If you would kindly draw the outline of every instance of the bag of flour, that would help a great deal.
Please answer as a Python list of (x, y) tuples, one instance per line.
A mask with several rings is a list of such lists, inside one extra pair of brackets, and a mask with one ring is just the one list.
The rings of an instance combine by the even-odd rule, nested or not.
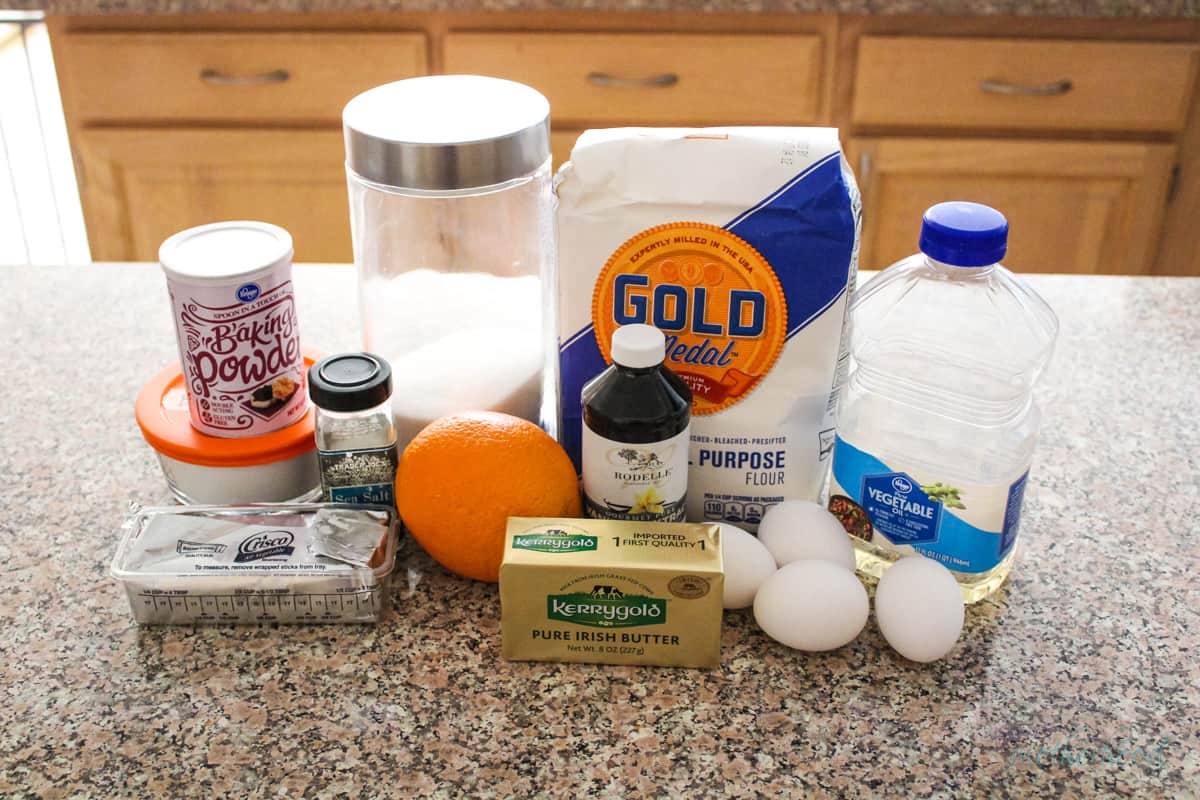
[(581, 388), (607, 366), (612, 332), (621, 324), (652, 323), (667, 335), (667, 365), (688, 383), (694, 393), (687, 505), (690, 521), (725, 520), (754, 530), (768, 507), (785, 499), (817, 499), (833, 442), (837, 377), (845, 359), (843, 343), (847, 303), (856, 272), (861, 203), (852, 174), (844, 162), (835, 128), (626, 129), (585, 131), (558, 175), (560, 397), (562, 402), (561, 440), (579, 467), (581, 434)]

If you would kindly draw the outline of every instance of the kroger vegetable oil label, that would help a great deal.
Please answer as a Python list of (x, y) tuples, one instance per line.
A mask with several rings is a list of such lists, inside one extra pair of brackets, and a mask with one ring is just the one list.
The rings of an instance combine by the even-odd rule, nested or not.
[(563, 409), (561, 439), (579, 466), (583, 431), (579, 400), (581, 387), (610, 363), (609, 341), (616, 327), (639, 323), (657, 326), (667, 337), (665, 365), (687, 383), (693, 394), (686, 515), (689, 520), (725, 520), (753, 530), (769, 507), (787, 498), (817, 499), (831, 452), (848, 291), (852, 288), (857, 259), (859, 199), (853, 178), (844, 165), (836, 130), (809, 128), (738, 128), (730, 129), (622, 129), (585, 132), (559, 174), (560, 374)]
[(723, 571), (718, 528), (714, 525), (596, 520), (510, 518), (500, 578), (503, 655), (509, 659), (707, 667), (719, 664), (723, 587)]
[(1018, 536), (1021, 510), (1028, 472), (1012, 480), (996, 484), (962, 484), (912, 465), (889, 464), (838, 437), (835, 445), (829, 507), (850, 534), (884, 551), (901, 555), (915, 552), (943, 563), (949, 569), (966, 573), (983, 573), (995, 567), (1011, 552)]

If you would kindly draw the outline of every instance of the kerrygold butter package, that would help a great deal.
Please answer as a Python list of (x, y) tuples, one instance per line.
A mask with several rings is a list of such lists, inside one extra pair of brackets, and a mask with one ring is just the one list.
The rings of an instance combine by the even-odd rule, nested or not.
[(690, 521), (726, 520), (753, 531), (768, 507), (785, 499), (817, 500), (833, 443), (837, 377), (845, 358), (842, 346), (848, 296), (853, 287), (858, 253), (860, 200), (853, 176), (845, 163), (835, 128), (746, 127), (721, 129), (617, 129), (585, 131), (557, 176), (559, 251), (559, 333), (562, 416), (561, 440), (578, 465), (582, 430), (580, 395), (583, 385), (607, 367), (611, 335), (618, 325), (653, 324), (667, 335), (666, 365), (687, 383), (693, 394), (686, 515)]
[(512, 517), (508, 522), (504, 555), (500, 572), (503, 654), (506, 659), (698, 667), (711, 667), (719, 665), (723, 586), (723, 568), (718, 525), (702, 524)]

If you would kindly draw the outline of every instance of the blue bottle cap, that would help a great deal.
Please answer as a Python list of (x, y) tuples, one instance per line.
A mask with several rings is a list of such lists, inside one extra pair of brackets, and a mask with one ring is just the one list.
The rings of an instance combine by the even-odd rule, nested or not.
[(972, 202), (952, 201), (931, 206), (924, 214), (919, 243), (920, 250), (934, 260), (955, 266), (968, 267), (987, 266), (998, 262), (1006, 255), (1008, 224), (1003, 214), (988, 206)]

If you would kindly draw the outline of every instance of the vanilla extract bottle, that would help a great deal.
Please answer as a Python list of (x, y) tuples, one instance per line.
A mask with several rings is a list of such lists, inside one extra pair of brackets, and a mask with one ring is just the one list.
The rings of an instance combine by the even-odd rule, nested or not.
[(585, 513), (590, 518), (644, 521), (683, 521), (685, 517), (688, 470), (691, 392), (685, 382), (664, 365), (666, 336), (652, 325), (624, 325), (614, 332), (611, 345), (612, 365), (583, 388), (582, 466)]

